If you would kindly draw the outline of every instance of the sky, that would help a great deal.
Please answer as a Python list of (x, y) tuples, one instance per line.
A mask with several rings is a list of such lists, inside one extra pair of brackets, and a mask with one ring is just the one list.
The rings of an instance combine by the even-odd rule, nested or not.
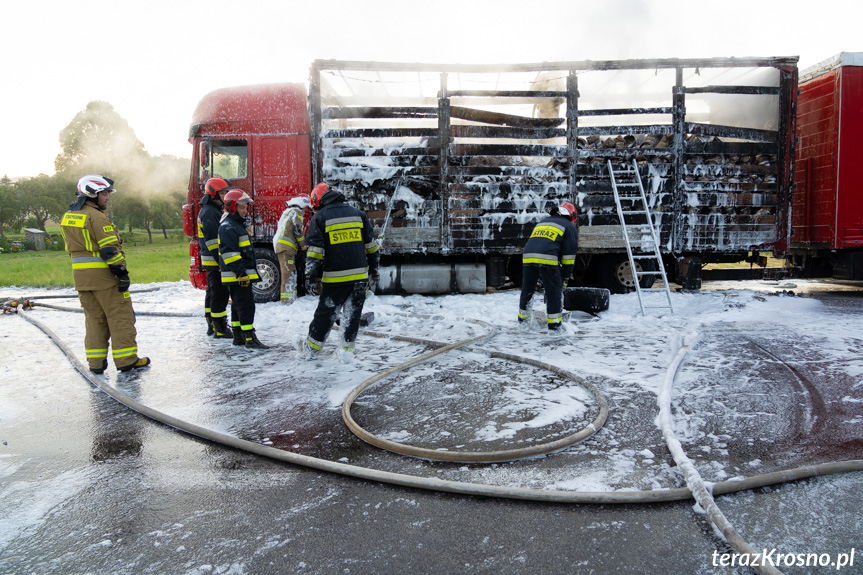
[(571, 0), (547, 4), (509, 0), (448, 0), (417, 2), (371, 0), (298, 2), (286, 0), (154, 0), (144, 3), (91, 0), (33, 0), (28, 2), (0, 1), (0, 81), (0, 174), (15, 178), (52, 173), (61, 131), (92, 100), (108, 101), (130, 125), (150, 155), (192, 156), (187, 132), (196, 103), (208, 92), (221, 87), (271, 82), (307, 82), (309, 66), (316, 59), (330, 59), (444, 63), (514, 63), (641, 58), (670, 58), (799, 56), (801, 70), (841, 52), (863, 51), (859, 26), (863, 5), (859, 0), (822, 0), (816, 3), (796, 0), (729, 0), (710, 2), (687, 0)]

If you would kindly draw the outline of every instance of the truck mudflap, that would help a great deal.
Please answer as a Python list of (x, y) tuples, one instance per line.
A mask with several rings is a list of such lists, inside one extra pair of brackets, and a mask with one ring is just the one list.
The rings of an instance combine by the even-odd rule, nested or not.
[(197, 238), (197, 223), (194, 214), (194, 206), (190, 204), (184, 204), (182, 207), (182, 213), (183, 231), (185, 236), (193, 238)]
[(195, 288), (205, 290), (207, 287), (207, 283), (206, 272), (201, 263), (199, 248), (199, 244), (197, 239), (192, 239), (189, 244), (190, 264), (189, 278), (191, 283)]

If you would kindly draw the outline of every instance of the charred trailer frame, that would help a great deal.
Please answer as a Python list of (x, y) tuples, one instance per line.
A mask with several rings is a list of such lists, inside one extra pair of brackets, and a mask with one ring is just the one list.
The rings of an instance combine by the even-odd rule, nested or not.
[[(790, 238), (789, 212), (793, 183), (797, 59), (793, 57), (589, 61), (507, 65), (449, 65), (330, 61), (315, 61), (311, 69), (309, 100), (313, 179), (330, 183), (370, 217), (377, 228), (388, 227), (383, 245), (384, 288), (393, 291), (485, 291), (486, 286), (501, 287), (507, 274), (518, 282), (521, 250), (535, 224), (554, 206), (569, 200), (579, 208), (580, 243), (578, 265), (571, 283), (602, 285), (620, 293), (634, 286), (625, 252), (622, 227), (615, 208), (607, 164), (630, 164), (635, 158), (655, 216), (671, 277), (676, 277), (679, 261), (738, 261), (751, 252), (768, 249), (784, 254)], [(632, 244), (639, 249), (647, 227), (636, 219), (626, 222)]]

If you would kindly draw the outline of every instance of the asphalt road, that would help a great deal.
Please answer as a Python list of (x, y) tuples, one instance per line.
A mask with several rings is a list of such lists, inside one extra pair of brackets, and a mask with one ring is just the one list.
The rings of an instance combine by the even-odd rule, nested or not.
[[(690, 502), (643, 505), (565, 505), (454, 495), (367, 482), (279, 463), (196, 439), (132, 412), (74, 374), (57, 348), (45, 342), (33, 327), (5, 322), (0, 336), (0, 398), (15, 398), (0, 420), (0, 574), (217, 574), (336, 573), (365, 574), (441, 573), (548, 574), (595, 573), (751, 573), (751, 569), (719, 565), (719, 554), (731, 551)], [(803, 481), (720, 498), (720, 505), (730, 519), (769, 550), (837, 555), (861, 546), (863, 485), (860, 473)], [(861, 292), (814, 294), (838, 313), (863, 315)], [(829, 454), (844, 458), (863, 457), (861, 437), (844, 438)], [(783, 447), (790, 461), (804, 461), (818, 454), (818, 443), (797, 449), (793, 441)], [(782, 569), (788, 573), (836, 572), (836, 567)], [(863, 573), (863, 557), (857, 557), (842, 573)], [(746, 353), (729, 345), (729, 354)], [(22, 381), (21, 368), (31, 376)]]

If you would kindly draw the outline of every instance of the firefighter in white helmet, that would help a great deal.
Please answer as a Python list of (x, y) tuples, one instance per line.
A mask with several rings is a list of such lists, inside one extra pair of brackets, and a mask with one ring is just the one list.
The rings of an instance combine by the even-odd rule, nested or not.
[(303, 225), (304, 216), (311, 211), (309, 197), (302, 196), (290, 199), (286, 203), (286, 208), (281, 215), (273, 241), (274, 250), (277, 255), (280, 265), (281, 284), (280, 289), (280, 303), (285, 304), (291, 303), (297, 296), (296, 260), (298, 253), (306, 249)]
[(125, 372), (146, 367), (151, 363), (149, 358), (138, 356), (135, 325), (135, 316), (129, 291), (130, 281), (117, 227), (110, 220), (105, 213), (109, 202), (109, 195), (115, 191), (112, 180), (100, 175), (88, 175), (79, 179), (77, 186), (77, 200), (62, 217), (61, 228), (67, 250), (72, 258), (73, 279), (85, 317), (85, 353), (91, 372), (102, 375), (108, 365), (108, 348), (110, 343), (113, 361), (119, 371)]

